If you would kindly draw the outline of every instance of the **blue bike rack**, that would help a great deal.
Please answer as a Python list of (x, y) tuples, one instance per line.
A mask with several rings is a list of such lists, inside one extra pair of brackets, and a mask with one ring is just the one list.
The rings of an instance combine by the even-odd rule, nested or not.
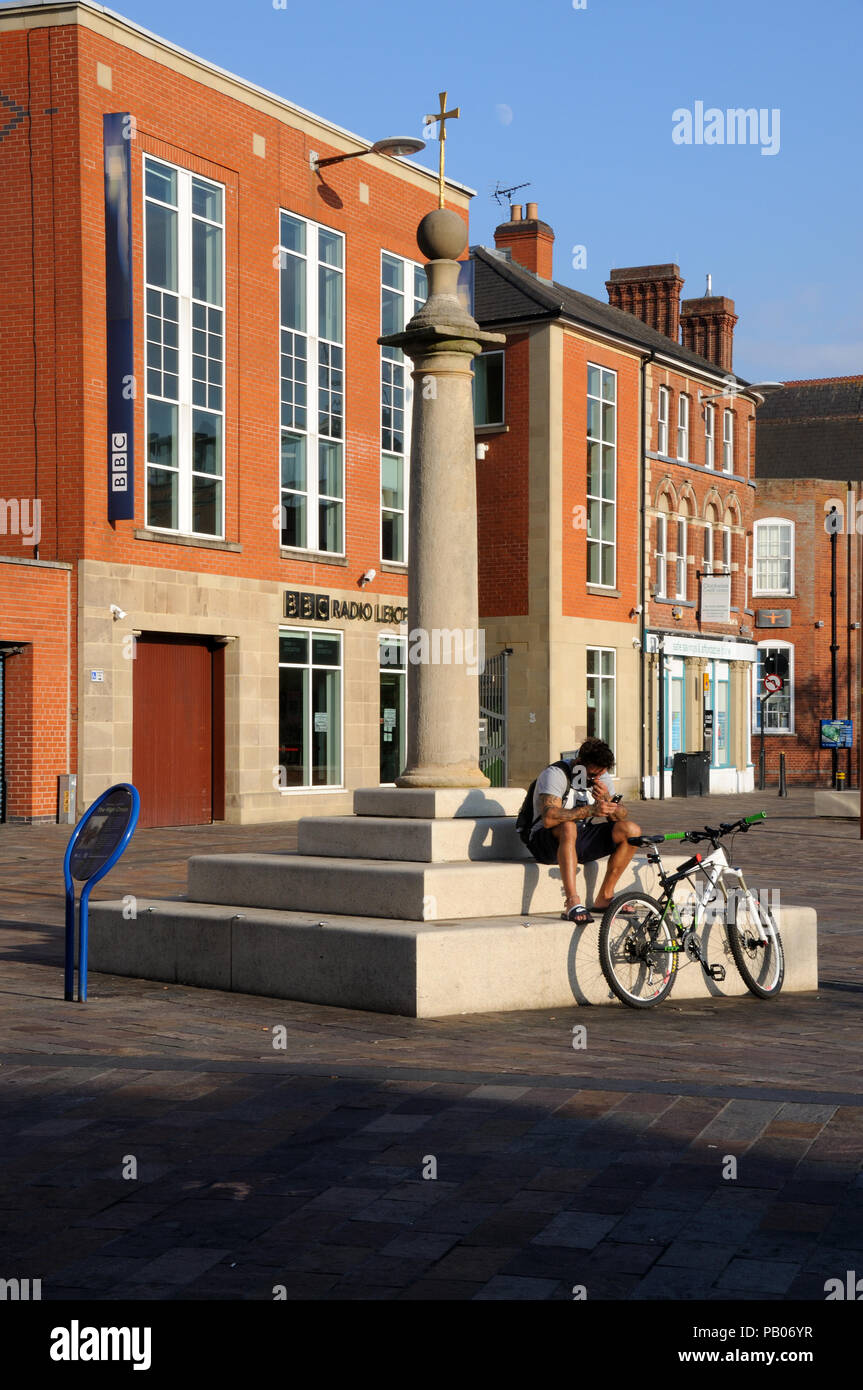
[(74, 878), (83, 883), (78, 917), (79, 924), (78, 1002), (87, 1002), (87, 965), (89, 897), (92, 887), (108, 873), (122, 855), (136, 827), (140, 811), (140, 795), (132, 784), (123, 783), (112, 786), (95, 801), (75, 828), (67, 846), (64, 861), (65, 895), (65, 1000), (74, 1000), (75, 931), (76, 919)]

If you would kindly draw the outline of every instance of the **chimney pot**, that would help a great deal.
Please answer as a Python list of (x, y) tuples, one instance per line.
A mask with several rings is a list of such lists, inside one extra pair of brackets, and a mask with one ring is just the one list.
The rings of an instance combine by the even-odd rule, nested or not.
[(549, 282), (553, 281), (553, 254), (554, 234), (552, 228), (536, 217), (537, 203), (529, 203), (527, 207), (528, 218), (522, 218), (522, 205), (514, 204), (510, 206), (510, 220), (494, 229), (495, 244), (498, 249), (509, 249), (514, 262)]
[(522, 219), (522, 205), (518, 204), (512, 204), (510, 208), (510, 220), (513, 222), (520, 222)]
[(538, 206), (537, 202), (528, 202), (526, 206), (526, 220), (538, 220)]

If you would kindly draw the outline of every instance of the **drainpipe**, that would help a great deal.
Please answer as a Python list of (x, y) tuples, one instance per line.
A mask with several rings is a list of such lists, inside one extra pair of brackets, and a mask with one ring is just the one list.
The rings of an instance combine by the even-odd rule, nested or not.
[[(646, 684), (646, 655), (647, 599), (649, 587), (649, 579), (646, 574), (647, 559), (646, 548), (646, 507), (647, 501), (645, 471), (645, 462), (647, 438), (646, 397), (645, 385), (647, 364), (655, 360), (655, 352), (651, 351), (649, 355), (642, 359), (640, 373), (641, 441), (640, 464), (640, 478), (641, 488), (639, 549), (641, 558), (637, 599), (641, 607), (639, 633), (640, 639), (639, 660), (639, 675), (640, 679), (639, 704), (642, 731), (640, 737), (640, 791), (643, 799), (645, 783), (645, 742), (644, 737), (646, 710), (645, 688)], [(660, 787), (663, 781), (660, 768)]]

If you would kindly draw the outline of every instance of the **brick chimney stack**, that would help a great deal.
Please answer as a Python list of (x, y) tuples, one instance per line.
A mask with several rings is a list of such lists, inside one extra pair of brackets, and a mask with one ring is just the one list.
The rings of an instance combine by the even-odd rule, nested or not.
[(496, 249), (510, 248), (513, 261), (550, 282), (554, 276), (552, 271), (554, 235), (552, 228), (538, 217), (538, 207), (536, 202), (528, 202), (522, 215), (522, 205), (511, 205), (509, 221), (498, 226), (494, 233)]
[(680, 309), (680, 296), (684, 281), (676, 264), (669, 264), (612, 269), (606, 287), (610, 304), (635, 315), (651, 327), (677, 342), (679, 335)]
[(732, 372), (734, 326), (738, 322), (734, 301), (723, 296), (708, 295), (700, 298), (683, 301), (681, 307), (681, 322), (682, 342), (684, 346), (704, 357), (725, 372)]

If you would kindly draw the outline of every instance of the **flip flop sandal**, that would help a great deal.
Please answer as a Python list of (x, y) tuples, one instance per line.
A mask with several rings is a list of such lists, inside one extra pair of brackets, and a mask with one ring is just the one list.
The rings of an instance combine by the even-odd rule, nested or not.
[(596, 921), (585, 905), (575, 905), (563, 911), (561, 915), (562, 920), (568, 921), (578, 925), (586, 925)]
[[(616, 915), (621, 915), (627, 917), (637, 916), (638, 904), (634, 903), (627, 903), (618, 909)], [(597, 911), (604, 914), (612, 904), (613, 902), (605, 906), (595, 906)]]

